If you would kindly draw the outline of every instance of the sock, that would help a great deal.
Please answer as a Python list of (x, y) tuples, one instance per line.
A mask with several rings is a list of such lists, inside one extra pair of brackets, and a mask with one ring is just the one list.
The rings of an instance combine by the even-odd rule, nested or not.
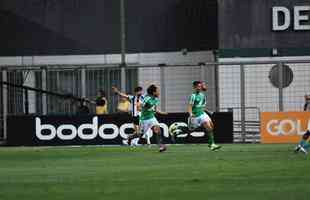
[(209, 131), (208, 134), (208, 144), (210, 145), (215, 144), (213, 131)]
[(131, 146), (141, 146), (141, 144), (139, 144), (139, 138), (134, 138), (132, 141)]
[(163, 141), (162, 140), (161, 132), (156, 134), (157, 142), (159, 146), (161, 145)]

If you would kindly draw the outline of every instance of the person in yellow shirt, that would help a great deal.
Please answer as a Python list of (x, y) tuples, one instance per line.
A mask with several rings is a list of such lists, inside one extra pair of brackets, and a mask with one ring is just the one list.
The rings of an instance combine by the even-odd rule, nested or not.
[(129, 113), (130, 111), (130, 101), (126, 98), (121, 96), (119, 100), (118, 107), (117, 106), (117, 111), (123, 113)]
[(99, 115), (108, 114), (108, 104), (105, 93), (103, 90), (99, 90), (97, 94), (96, 101), (95, 99), (96, 107), (96, 115)]

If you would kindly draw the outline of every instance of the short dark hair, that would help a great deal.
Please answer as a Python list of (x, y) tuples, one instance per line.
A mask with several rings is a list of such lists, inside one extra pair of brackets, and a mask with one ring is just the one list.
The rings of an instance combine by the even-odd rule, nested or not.
[(143, 90), (143, 88), (139, 86), (135, 88), (134, 91), (135, 92), (139, 92)]
[(153, 84), (154, 85), (150, 85), (147, 89), (147, 93), (150, 95), (153, 95), (157, 88), (157, 86)]
[(203, 82), (201, 81), (193, 81), (193, 86), (195, 86), (195, 87)]
[(101, 96), (105, 97), (106, 95), (105, 91), (101, 89), (97, 92), (99, 92)]

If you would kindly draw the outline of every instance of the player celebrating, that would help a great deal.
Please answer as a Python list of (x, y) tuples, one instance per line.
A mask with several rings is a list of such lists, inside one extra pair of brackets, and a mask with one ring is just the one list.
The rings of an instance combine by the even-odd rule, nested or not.
[(128, 140), (123, 142), (126, 143), (129, 145), (131, 145), (131, 141), (135, 138), (137, 138), (141, 136), (139, 127), (140, 113), (141, 115), (140, 108), (144, 98), (143, 93), (143, 88), (141, 87), (136, 87), (134, 90), (134, 95), (130, 95), (120, 92), (117, 87), (112, 87), (113, 92), (117, 94), (122, 97), (127, 98), (130, 102), (131, 104), (130, 109), (132, 117), (132, 121), (134, 126), (134, 133), (128, 136)]
[(194, 93), (190, 96), (190, 99), (188, 107), (189, 119), (189, 123), (188, 128), (191, 130), (201, 127), (205, 130), (204, 131), (208, 134), (208, 140), (209, 148), (213, 151), (214, 151), (221, 148), (221, 146), (215, 144), (213, 131), (214, 127), (213, 123), (209, 116), (205, 113), (206, 101), (206, 95), (202, 92), (207, 90), (207, 89), (206, 85), (201, 81), (194, 81), (193, 84)]
[(163, 144), (163, 141), (160, 127), (158, 122), (155, 116), (155, 112), (156, 113), (164, 115), (168, 114), (166, 112), (162, 112), (158, 110), (159, 100), (159, 96), (160, 94), (159, 89), (156, 85), (152, 85), (147, 88), (147, 95), (146, 95), (142, 104), (141, 119), (141, 131), (142, 129), (144, 135), (147, 135), (150, 130), (152, 130), (154, 134), (155, 134), (157, 138), (157, 142), (159, 146), (159, 151), (162, 152), (167, 150), (166, 145)]
[(296, 146), (295, 150), (296, 154), (298, 152), (303, 152), (304, 154), (308, 154), (308, 150), (310, 147), (310, 142), (309, 138), (310, 136), (310, 132), (308, 129), (307, 132), (303, 135), (302, 139), (298, 145)]

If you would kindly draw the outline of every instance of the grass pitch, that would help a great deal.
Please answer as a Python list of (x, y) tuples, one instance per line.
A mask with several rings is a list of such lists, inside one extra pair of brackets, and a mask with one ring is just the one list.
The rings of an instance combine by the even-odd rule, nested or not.
[(51, 199), (56, 200), (83, 199), (90, 200), (105, 199), (133, 199), (137, 200), (168, 199), (186, 200), (191, 199), (236, 199), (240, 200), (267, 199), (288, 199), (301, 200), (310, 198), (309, 186), (310, 182), (310, 157), (302, 154), (292, 154), (293, 145), (256, 145), (235, 144), (231, 145), (224, 145), (222, 150), (215, 152), (210, 152), (206, 145), (192, 145), (170, 146), (166, 153), (158, 153), (156, 148), (105, 147), (83, 147), (79, 148), (69, 147), (29, 148), (0, 148), (0, 200), (12, 199), (47, 200)]

